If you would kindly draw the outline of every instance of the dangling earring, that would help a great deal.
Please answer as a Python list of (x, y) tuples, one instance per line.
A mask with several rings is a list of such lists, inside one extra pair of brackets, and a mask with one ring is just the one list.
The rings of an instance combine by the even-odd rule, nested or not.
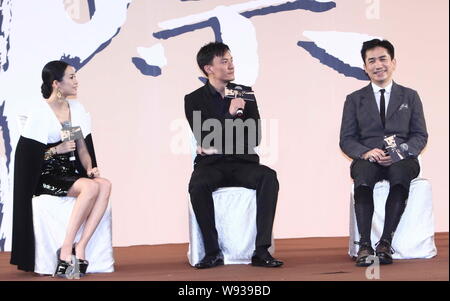
[(62, 94), (60, 90), (58, 88), (57, 91), (56, 95), (58, 99), (61, 99), (62, 98)]

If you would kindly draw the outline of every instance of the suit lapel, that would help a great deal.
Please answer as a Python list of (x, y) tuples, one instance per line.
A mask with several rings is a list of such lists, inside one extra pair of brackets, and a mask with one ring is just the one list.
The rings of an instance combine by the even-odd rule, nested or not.
[(393, 82), (390, 99), (389, 100), (389, 104), (387, 110), (386, 120), (388, 120), (403, 102), (403, 93), (399, 86), (394, 82)]
[(366, 111), (378, 124), (378, 125), (382, 127), (382, 124), (380, 115), (379, 110), (377, 106), (375, 96), (371, 84), (367, 85), (369, 86), (366, 86), (361, 96), (361, 100), (364, 105)]

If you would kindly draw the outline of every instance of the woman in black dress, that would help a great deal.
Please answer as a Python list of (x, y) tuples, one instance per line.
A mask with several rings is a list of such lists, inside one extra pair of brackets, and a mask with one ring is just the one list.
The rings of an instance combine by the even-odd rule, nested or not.
[[(40, 102), (31, 110), (16, 148), (14, 186), (13, 233), (11, 263), (17, 265), (19, 269), (27, 271), (34, 271), (34, 237), (31, 200), (33, 196), (44, 194), (77, 197), (66, 231), (65, 239), (57, 253), (57, 264), (55, 275), (65, 277), (67, 270), (71, 267), (78, 266), (81, 274), (85, 275), (88, 265), (85, 254), (86, 247), (104, 214), (108, 205), (111, 188), (111, 184), (107, 179), (101, 178), (97, 167), (90, 129), (90, 119), (89, 115), (78, 101), (66, 99), (70, 96), (76, 96), (78, 85), (75, 68), (62, 61), (53, 61), (46, 64), (42, 72), (42, 84), (41, 89), (44, 100)], [(69, 126), (82, 130), (80, 139), (63, 142), (61, 138), (64, 131)], [(74, 245), (75, 238), (78, 231), (84, 223), (84, 227), (80, 240)]]

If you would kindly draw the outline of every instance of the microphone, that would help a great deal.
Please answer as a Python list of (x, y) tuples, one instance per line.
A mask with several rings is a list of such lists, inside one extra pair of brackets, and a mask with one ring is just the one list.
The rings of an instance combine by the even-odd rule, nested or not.
[[(61, 137), (63, 142), (75, 140), (72, 131), (71, 121), (66, 121), (62, 123)], [(69, 159), (70, 161), (74, 161), (76, 160), (74, 152), (75, 151), (71, 151), (70, 154)]]
[(401, 145), (400, 143), (400, 148), (407, 158), (408, 157), (413, 156), (413, 154), (409, 152), (408, 153), (409, 147), (407, 143), (402, 143)]
[[(245, 100), (246, 101), (255, 101), (254, 93), (251, 87), (237, 84), (229, 82), (226, 87), (226, 93), (225, 97), (232, 98), (241, 98)], [(236, 110), (236, 116), (240, 118), (244, 115), (244, 109), (240, 108)]]
[(403, 151), (407, 152), (409, 148), (408, 144), (404, 143), (403, 143), (399, 145), (401, 146), (400, 147), (402, 150)]
[[(234, 88), (235, 98), (239, 97), (237, 96), (243, 93), (241, 92), (243, 91), (241, 86), (235, 86)], [(239, 118), (243, 117), (244, 113), (244, 109), (242, 108), (238, 108), (236, 112), (236, 116)]]

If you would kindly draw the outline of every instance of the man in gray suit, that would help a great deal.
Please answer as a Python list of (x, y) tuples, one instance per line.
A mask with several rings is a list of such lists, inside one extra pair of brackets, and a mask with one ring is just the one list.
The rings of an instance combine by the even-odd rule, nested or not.
[[(340, 134), (340, 146), (343, 152), (353, 160), (350, 169), (354, 184), (355, 211), (360, 238), (358, 255), (356, 261), (356, 266), (367, 266), (372, 263), (367, 259), (374, 254), (379, 258), (381, 264), (391, 264), (393, 251), (391, 247), (393, 236), (405, 208), (411, 180), (418, 176), (420, 169), (417, 157), (426, 145), (428, 136), (421, 101), (416, 91), (396, 84), (392, 79), (396, 66), (393, 44), (386, 40), (375, 39), (363, 43), (361, 53), (364, 64), (364, 68), (371, 81), (369, 85), (347, 96), (344, 106)], [(380, 240), (376, 245), (376, 250), (372, 249), (371, 238), (371, 226), (374, 209), (373, 196), (373, 189), (376, 183), (383, 179), (389, 180), (390, 189), (385, 208), (385, 219), (383, 232)], [(384, 138), (396, 134), (397, 144), (407, 151), (407, 158), (394, 163), (384, 147)]]

